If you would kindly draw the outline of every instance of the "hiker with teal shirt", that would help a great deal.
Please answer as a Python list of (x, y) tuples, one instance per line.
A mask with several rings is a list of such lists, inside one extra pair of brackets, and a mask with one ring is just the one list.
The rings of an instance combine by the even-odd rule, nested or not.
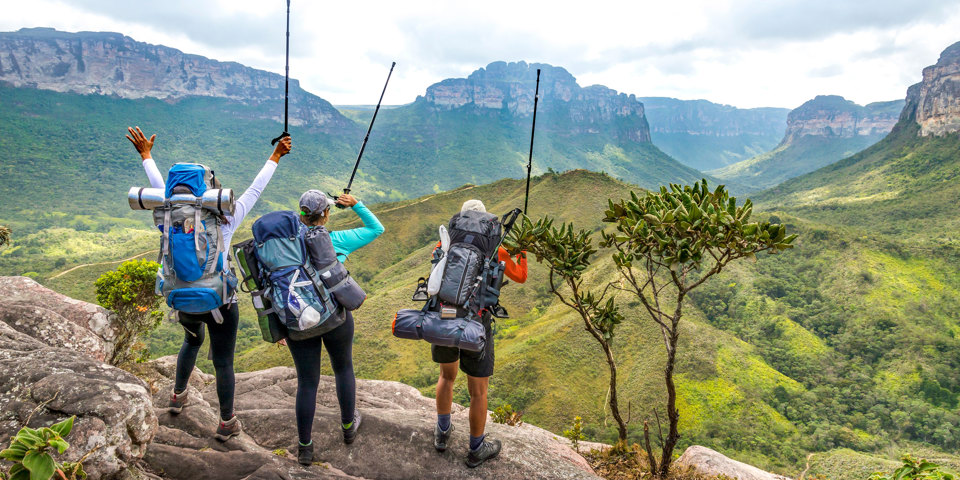
[[(169, 413), (179, 414), (187, 403), (188, 383), (207, 329), (210, 336), (210, 350), (216, 375), (216, 388), (219, 402), (220, 420), (215, 436), (219, 440), (224, 441), (242, 432), (242, 426), (234, 411), (235, 378), (233, 365), (239, 321), (239, 309), (236, 296), (232, 294), (229, 298), (222, 298), (224, 305), (208, 313), (195, 313), (179, 312), (177, 318), (184, 330), (184, 338), (177, 360), (175, 381), (169, 404)], [(251, 184), (237, 200), (233, 215), (222, 215), (216, 221), (223, 245), (229, 245), (235, 231), (258, 200), (279, 164), (280, 158), (292, 150), (292, 138), (288, 136), (278, 142), (273, 152)], [(143, 167), (153, 188), (165, 189), (166, 184), (152, 157), (151, 151), (157, 135), (147, 138), (137, 126), (129, 129), (127, 137), (141, 156)], [(222, 255), (222, 269), (229, 271), (229, 255)], [(175, 194), (182, 185), (170, 185)], [(219, 188), (219, 181), (213, 177), (214, 188)], [(161, 225), (172, 230), (173, 225)]]
[[(321, 347), (326, 346), (335, 378), (336, 391), (341, 413), (341, 430), (345, 444), (351, 444), (356, 437), (362, 418), (356, 407), (356, 386), (352, 360), (352, 346), (354, 334), (354, 321), (351, 311), (344, 309), (346, 318), (343, 324), (324, 334), (303, 340), (286, 339), (279, 342), (286, 344), (292, 355), (297, 372), (298, 382), (295, 407), (298, 433), (298, 461), (304, 465), (312, 464), (314, 451), (312, 439), (312, 429), (316, 405), (316, 398), (321, 372)], [(333, 246), (338, 261), (343, 262), (353, 252), (370, 243), (384, 232), (384, 227), (373, 213), (354, 197), (348, 194), (341, 194), (336, 200), (318, 190), (309, 190), (302, 195), (299, 202), (301, 222), (311, 229), (306, 233), (305, 242), (313, 267), (321, 273), (325, 266), (318, 261), (320, 246), (328, 237)], [(353, 229), (327, 232), (324, 226), (330, 218), (330, 208), (335, 205), (351, 208), (362, 221), (363, 226)]]

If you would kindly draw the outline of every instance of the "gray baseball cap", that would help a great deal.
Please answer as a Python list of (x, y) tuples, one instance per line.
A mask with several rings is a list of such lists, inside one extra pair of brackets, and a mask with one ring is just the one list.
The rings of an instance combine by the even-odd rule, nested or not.
[(299, 205), (301, 210), (307, 214), (310, 215), (321, 213), (335, 204), (334, 200), (321, 191), (313, 189), (306, 191), (300, 198)]

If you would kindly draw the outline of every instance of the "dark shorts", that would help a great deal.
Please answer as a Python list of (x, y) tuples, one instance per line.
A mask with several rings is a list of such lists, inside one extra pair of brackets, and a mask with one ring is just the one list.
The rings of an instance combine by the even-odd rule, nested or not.
[(495, 360), (494, 349), (494, 345), (490, 318), (485, 318), (486, 337), (485, 352), (474, 352), (460, 349), (453, 347), (447, 347), (431, 345), (431, 350), (432, 358), (435, 363), (450, 363), (459, 361), (459, 366), (460, 370), (469, 376), (479, 378), (490, 377), (493, 373)]

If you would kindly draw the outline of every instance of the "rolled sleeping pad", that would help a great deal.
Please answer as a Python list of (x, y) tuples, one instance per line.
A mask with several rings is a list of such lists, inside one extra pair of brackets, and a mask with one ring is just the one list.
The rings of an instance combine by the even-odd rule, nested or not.
[(475, 320), (463, 318), (442, 319), (439, 312), (413, 309), (405, 309), (397, 312), (392, 327), (393, 335), (399, 338), (415, 340), (424, 340), (434, 345), (457, 348), (475, 352), (480, 352), (484, 350), (486, 338), (486, 331), (484, 325)]
[[(128, 202), (132, 210), (152, 210), (162, 206), (166, 200), (164, 189), (156, 188), (132, 187), (128, 193)], [(235, 201), (233, 189), (207, 189), (202, 197), (202, 204), (204, 208), (221, 215), (233, 215), (235, 208)], [(168, 201), (175, 204), (180, 203), (195, 204), (197, 200), (196, 196), (188, 194), (175, 194)]]

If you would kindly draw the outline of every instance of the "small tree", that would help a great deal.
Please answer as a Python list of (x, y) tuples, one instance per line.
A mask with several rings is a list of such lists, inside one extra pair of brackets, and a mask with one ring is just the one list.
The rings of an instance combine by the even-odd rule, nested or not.
[(609, 370), (609, 404), (611, 413), (618, 425), (618, 437), (620, 446), (626, 446), (627, 429), (618, 407), (617, 382), (617, 367), (611, 346), (615, 327), (623, 319), (612, 298), (605, 300), (607, 290), (597, 292), (586, 289), (582, 275), (590, 263), (591, 257), (598, 252), (593, 245), (592, 234), (585, 230), (574, 231), (572, 223), (553, 228), (553, 219), (546, 217), (533, 224), (529, 218), (523, 217), (520, 227), (513, 230), (510, 238), (504, 243), (513, 254), (525, 250), (534, 254), (537, 262), (545, 264), (549, 269), (549, 289), (562, 303), (577, 313), (583, 321), (585, 328), (602, 347)]
[(137, 359), (144, 349), (143, 345), (137, 342), (139, 336), (148, 333), (159, 325), (162, 315), (159, 309), (161, 298), (154, 293), (156, 275), (160, 266), (155, 262), (144, 260), (133, 260), (121, 264), (116, 270), (104, 273), (95, 282), (97, 300), (100, 305), (113, 311), (117, 317), (113, 326), (116, 333), (113, 353), (108, 363), (117, 365)]
[(11, 230), (8, 226), (0, 225), (0, 247), (7, 245), (10, 241), (11, 237)]
[(679, 414), (676, 407), (676, 391), (673, 377), (683, 303), (688, 294), (733, 261), (742, 258), (755, 258), (755, 254), (764, 251), (775, 253), (791, 248), (796, 235), (787, 236), (783, 225), (766, 222), (749, 223), (753, 203), (748, 199), (739, 207), (722, 184), (710, 192), (705, 179), (692, 186), (671, 185), (641, 197), (631, 191), (631, 200), (622, 200), (618, 203), (609, 202), (604, 221), (614, 223), (616, 232), (612, 233), (603, 232), (601, 246), (614, 248), (613, 259), (623, 281), (618, 288), (635, 295), (662, 332), (667, 359), (664, 375), (667, 394), (666, 412), (669, 425), (667, 437), (663, 439), (659, 469), (655, 458), (650, 458), (651, 471), (664, 478), (668, 475), (674, 449), (680, 437), (678, 430)]

